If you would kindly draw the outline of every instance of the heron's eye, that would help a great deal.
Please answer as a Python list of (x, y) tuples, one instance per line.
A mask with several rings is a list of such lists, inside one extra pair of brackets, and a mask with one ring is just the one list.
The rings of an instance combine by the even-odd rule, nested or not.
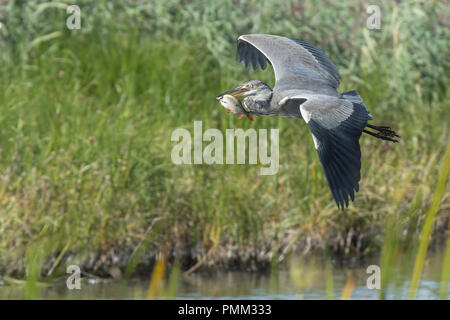
[(248, 84), (247, 87), (248, 88), (250, 89), (254, 87), (253, 86), (252, 84)]

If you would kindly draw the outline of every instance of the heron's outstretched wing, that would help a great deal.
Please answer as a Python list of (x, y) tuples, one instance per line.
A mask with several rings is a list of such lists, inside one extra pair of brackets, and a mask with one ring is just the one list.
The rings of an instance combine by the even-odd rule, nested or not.
[(238, 40), (238, 57), (240, 61), (244, 61), (247, 68), (251, 64), (255, 70), (259, 65), (263, 69), (267, 67), (266, 59), (272, 64), (277, 82), (283, 79), (290, 78), (306, 78), (318, 80), (324, 80), (327, 84), (336, 89), (339, 85), (340, 81), (340, 76), (336, 67), (322, 50), (305, 41), (272, 35), (260, 34), (241, 35)]
[(341, 96), (345, 99), (338, 98), (325, 101), (317, 101), (309, 100), (300, 106), (300, 110), (303, 118), (306, 122), (312, 134), (315, 146), (319, 156), (325, 175), (334, 198), (338, 206), (342, 209), (348, 207), (349, 199), (354, 200), (354, 191), (358, 192), (359, 188), (361, 161), (361, 154), (359, 140), (363, 130), (366, 126), (368, 121), (372, 118), (362, 102), (358, 103), (346, 100), (346, 96)]

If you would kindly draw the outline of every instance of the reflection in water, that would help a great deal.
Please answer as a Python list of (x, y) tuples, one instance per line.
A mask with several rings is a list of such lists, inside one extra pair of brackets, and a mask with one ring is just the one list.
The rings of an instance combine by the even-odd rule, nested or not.
[[(40, 288), (39, 297), (43, 299), (144, 299), (148, 296), (150, 287), (155, 298), (196, 299), (339, 299), (347, 297), (354, 299), (379, 299), (380, 291), (367, 288), (366, 281), (369, 276), (366, 272), (367, 266), (378, 263), (378, 259), (372, 261), (355, 263), (348, 262), (343, 265), (336, 265), (320, 259), (304, 258), (305, 259), (293, 258), (283, 269), (265, 273), (256, 273), (232, 271), (228, 272), (196, 272), (188, 276), (180, 275), (176, 281), (176, 288), (173, 288), (174, 279), (167, 279), (162, 282), (159, 289), (149, 286), (149, 280), (145, 279), (134, 279), (129, 281), (89, 280), (83, 278), (81, 290), (68, 290), (63, 281), (60, 285)], [(442, 256), (433, 253), (428, 259), (416, 297), (418, 299), (438, 299), (441, 285), (440, 278), (442, 271)], [(411, 276), (411, 268), (400, 267), (393, 267), (390, 272), (396, 276), (389, 283), (384, 291), (386, 299), (407, 299)], [(2, 285), (0, 289), (0, 299), (17, 298), (23, 298), (25, 287), (17, 285)]]

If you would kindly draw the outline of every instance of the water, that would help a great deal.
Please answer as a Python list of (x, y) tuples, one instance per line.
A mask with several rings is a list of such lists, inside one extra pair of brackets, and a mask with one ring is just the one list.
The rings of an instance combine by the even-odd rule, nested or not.
[[(367, 274), (367, 267), (377, 261), (350, 263), (339, 265), (334, 262), (332, 268), (327, 268), (327, 264), (319, 259), (292, 259), (288, 264), (279, 270), (265, 273), (257, 273), (236, 271), (224, 272), (198, 272), (186, 276), (182, 274), (176, 279), (167, 279), (163, 280), (154, 298), (161, 299), (171, 298), (178, 299), (325, 299), (329, 298), (340, 299), (346, 287), (351, 299), (378, 299), (380, 295), (380, 290), (367, 288), (367, 279), (371, 274)], [(147, 279), (134, 279), (127, 281), (119, 281), (83, 278), (80, 290), (68, 290), (63, 279), (57, 285), (38, 287), (35, 298), (44, 299), (147, 299), (150, 275)], [(439, 299), (441, 287), (442, 267), (442, 255), (434, 254), (427, 259), (421, 280), (420, 287), (416, 295), (416, 299)], [(385, 299), (406, 299), (409, 291), (412, 265), (403, 263), (393, 267), (390, 271), (393, 277), (389, 279), (387, 288), (385, 292)], [(9, 284), (4, 283), (0, 288), (0, 299), (27, 297), (27, 285)], [(176, 284), (176, 289), (172, 286), (173, 294), (171, 294), (171, 283)]]

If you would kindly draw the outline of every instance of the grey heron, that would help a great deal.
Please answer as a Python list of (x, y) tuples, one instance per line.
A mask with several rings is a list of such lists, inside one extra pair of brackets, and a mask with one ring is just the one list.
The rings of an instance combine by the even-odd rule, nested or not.
[[(361, 154), (359, 140), (363, 132), (377, 138), (393, 142), (399, 142), (394, 138), (399, 136), (387, 126), (376, 126), (368, 124), (368, 120), (373, 120), (362, 99), (355, 90), (340, 94), (337, 90), (340, 83), (340, 75), (336, 67), (323, 51), (308, 42), (281, 36), (262, 34), (249, 34), (238, 37), (237, 49), (239, 61), (244, 62), (246, 67), (252, 65), (254, 70), (260, 67), (264, 69), (271, 63), (275, 76), (275, 84), (273, 90), (266, 84), (258, 80), (252, 80), (215, 97), (223, 106), (240, 117), (244, 115), (271, 116), (279, 116), (303, 119), (309, 128), (330, 189), (339, 209), (343, 209), (349, 205), (349, 198), (354, 202), (354, 196), (359, 190), (361, 163)], [(367, 127), (375, 131), (366, 130)]]

